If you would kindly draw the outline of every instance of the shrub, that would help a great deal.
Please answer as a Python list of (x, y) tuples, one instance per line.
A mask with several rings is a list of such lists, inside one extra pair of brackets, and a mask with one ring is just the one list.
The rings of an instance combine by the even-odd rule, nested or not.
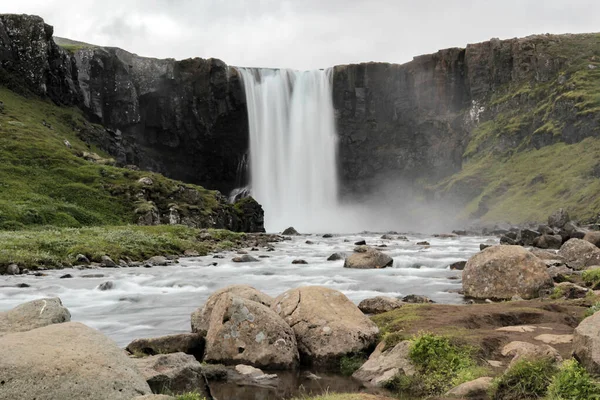
[(188, 393), (182, 394), (175, 397), (176, 399), (177, 400), (205, 400), (205, 398), (198, 393), (194, 392), (190, 392)]
[(592, 315), (598, 311), (600, 311), (600, 302), (597, 302), (595, 303), (585, 311), (584, 316), (584, 317), (588, 317)]
[(350, 354), (343, 356), (340, 360), (340, 372), (346, 376), (350, 376), (364, 364), (367, 358), (364, 354)]
[(595, 268), (597, 269), (591, 269), (583, 271), (582, 276), (583, 281), (590, 287), (595, 290), (596, 289), (600, 288), (600, 268)]
[(585, 400), (600, 399), (600, 386), (597, 382), (593, 380), (589, 373), (575, 360), (571, 359), (563, 362), (558, 373), (554, 377), (549, 387), (547, 396), (549, 400)]
[(509, 400), (536, 399), (544, 396), (551, 381), (557, 370), (554, 360), (550, 358), (543, 358), (534, 360), (524, 359), (520, 360), (504, 372), (504, 374), (494, 380), (491, 390), (493, 400)]

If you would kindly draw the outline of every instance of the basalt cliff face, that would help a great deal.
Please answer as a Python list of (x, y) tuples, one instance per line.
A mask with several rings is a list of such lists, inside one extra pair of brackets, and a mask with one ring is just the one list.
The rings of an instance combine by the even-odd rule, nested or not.
[[(370, 194), (387, 185), (401, 183), (418, 189), (421, 196), (459, 205), (463, 217), (520, 221), (545, 217), (555, 206), (567, 206), (574, 215), (587, 218), (600, 212), (598, 151), (600, 130), (600, 34), (543, 35), (517, 39), (489, 41), (421, 56), (406, 64), (369, 63), (334, 67), (333, 97), (340, 142), (339, 155), (343, 197)], [(119, 164), (133, 164), (175, 178), (227, 192), (239, 184), (238, 168), (248, 149), (248, 122), (242, 84), (236, 70), (215, 59), (161, 60), (140, 57), (119, 49), (55, 42), (52, 38), (52, 28), (37, 17), (6, 15), (0, 17), (0, 77), (4, 85), (22, 87), (64, 105), (77, 105), (94, 121), (105, 127), (80, 133), (86, 140), (98, 144), (114, 156)]]

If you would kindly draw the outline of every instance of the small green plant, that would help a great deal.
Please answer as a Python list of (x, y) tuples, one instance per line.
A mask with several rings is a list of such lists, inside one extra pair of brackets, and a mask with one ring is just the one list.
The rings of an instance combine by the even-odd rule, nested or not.
[(563, 298), (565, 294), (564, 291), (565, 290), (561, 287), (555, 287), (551, 295), (550, 296), (551, 299), (557, 300)]
[(367, 358), (364, 354), (350, 354), (343, 356), (340, 360), (340, 372), (346, 376), (350, 376), (364, 364)]
[(549, 358), (543, 358), (534, 360), (524, 359), (520, 360), (507, 370), (499, 377), (495, 379), (490, 390), (491, 397), (495, 400), (507, 400), (536, 399), (544, 396), (553, 377), (558, 371), (553, 359)]
[(582, 276), (583, 281), (587, 284), (586, 285), (590, 287), (595, 290), (599, 288), (600, 288), (600, 268), (595, 268), (597, 269), (591, 269), (583, 271)]
[(600, 399), (600, 385), (592, 379), (591, 375), (574, 359), (570, 359), (563, 362), (558, 372), (553, 378), (551, 383), (548, 388), (547, 396), (548, 400), (589, 400)]
[(177, 400), (207, 400), (202, 395), (196, 392), (187, 392), (189, 393), (182, 394), (175, 397), (176, 399)]
[(597, 302), (595, 303), (585, 311), (584, 316), (586, 318), (593, 315), (594, 314), (598, 311), (600, 311), (600, 302)]

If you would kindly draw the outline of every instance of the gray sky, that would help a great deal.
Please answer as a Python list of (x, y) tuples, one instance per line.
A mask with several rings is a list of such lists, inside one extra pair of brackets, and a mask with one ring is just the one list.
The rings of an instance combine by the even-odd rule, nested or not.
[(406, 62), (414, 56), (449, 47), (461, 47), (495, 37), (504, 38), (521, 37), (536, 33), (600, 32), (600, 0), (292, 0), (18, 0), (4, 3), (0, 12), (38, 14), (55, 27), (55, 35), (102, 45), (116, 46), (144, 56), (181, 59), (190, 57), (219, 58), (231, 65), (261, 67), (287, 67), (299, 69), (322, 68), (340, 64), (369, 61)]

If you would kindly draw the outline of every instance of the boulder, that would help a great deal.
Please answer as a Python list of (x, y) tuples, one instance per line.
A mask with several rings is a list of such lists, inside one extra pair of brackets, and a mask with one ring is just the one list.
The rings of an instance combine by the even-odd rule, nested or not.
[(151, 394), (150, 388), (132, 360), (111, 340), (98, 331), (79, 323), (67, 322), (34, 329), (27, 332), (11, 333), (0, 338), (0, 346), (2, 353), (0, 360), (0, 374), (2, 383), (0, 397), (13, 400), (29, 400), (34, 399), (57, 400), (73, 399), (82, 400), (108, 399), (113, 400), (130, 400), (135, 396)]
[(536, 231), (529, 229), (524, 228), (520, 230), (517, 237), (517, 241), (521, 244), (525, 246), (529, 246), (533, 245), (534, 241), (540, 236), (540, 233)]
[(538, 297), (540, 290), (553, 287), (553, 282), (546, 270), (546, 264), (527, 250), (519, 246), (509, 246), (501, 245), (488, 248), (470, 258), (463, 272), (463, 289), (467, 297), (483, 299), (510, 299), (516, 295), (526, 299)]
[(393, 310), (402, 307), (405, 303), (398, 299), (393, 297), (381, 296), (376, 296), (376, 297), (364, 299), (359, 303), (358, 307), (363, 313), (368, 314), (378, 314)]
[(556, 349), (548, 345), (544, 344), (539, 345), (521, 341), (513, 341), (504, 346), (500, 353), (506, 357), (512, 357), (509, 367), (513, 365), (521, 359), (535, 359), (549, 357), (557, 361), (562, 361), (562, 358)]
[(180, 352), (187, 354), (193, 355), (198, 359), (202, 358), (204, 350), (204, 336), (194, 333), (185, 333), (181, 334), (175, 334), (152, 338), (144, 338), (136, 339), (126, 346), (126, 350), (135, 355), (151, 355), (177, 353)]
[(573, 355), (591, 374), (598, 375), (600, 374), (600, 313), (597, 312), (583, 320), (576, 328), (574, 332), (573, 343)]
[(233, 258), (232, 261), (237, 263), (248, 262), (257, 262), (261, 261), (256, 258), (247, 254), (246, 254), (236, 257)]
[[(449, 268), (452, 270), (464, 270), (464, 268), (466, 265), (466, 261), (458, 261), (451, 264), (450, 264)], [(483, 247), (486, 248), (491, 246), (486, 246), (488, 247)], [(481, 249), (481, 246), (480, 247)]]
[(354, 243), (354, 245), (359, 246), (366, 246), (366, 241), (363, 239), (360, 240)]
[(367, 317), (341, 292), (320, 286), (307, 286), (289, 290), (277, 297), (271, 307), (276, 312), (292, 327), (295, 333), (301, 357), (304, 363), (319, 366), (327, 366), (336, 365), (342, 356), (349, 353), (357, 353), (370, 347), (375, 343), (379, 330), (375, 324)]
[(576, 270), (582, 270), (588, 265), (593, 265), (595, 260), (600, 256), (600, 249), (591, 243), (585, 240), (574, 238), (564, 243), (557, 254), (564, 258), (569, 267)]
[(294, 332), (290, 326), (275, 312), (263, 304), (227, 293), (223, 293), (217, 300), (212, 311), (208, 331), (206, 337), (205, 361), (214, 363), (233, 364), (243, 363), (258, 367), (274, 369), (292, 369), (296, 367), (299, 361), (298, 349)]
[(487, 393), (492, 384), (493, 378), (489, 377), (483, 377), (461, 384), (452, 389), (445, 394), (449, 397), (468, 398), (486, 398)]
[(266, 374), (261, 370), (257, 368), (248, 365), (240, 364), (235, 366), (236, 373), (249, 380), (253, 383), (264, 384), (273, 384), (279, 377), (275, 374)]
[(376, 348), (369, 358), (352, 376), (354, 378), (360, 381), (376, 386), (382, 386), (391, 379), (398, 374), (410, 376), (414, 375), (415, 369), (409, 358), (409, 354), (411, 343), (410, 341), (402, 341), (390, 349), (385, 350), (386, 344), (382, 341)]
[(562, 297), (566, 299), (576, 299), (583, 298), (589, 293), (590, 289), (580, 286), (571, 282), (560, 282), (555, 287), (555, 293), (559, 294)]
[(81, 264), (88, 265), (90, 264), (90, 260), (84, 255), (82, 254), (78, 254), (75, 259), (77, 264)]
[(114, 289), (115, 285), (114, 282), (110, 281), (106, 281), (99, 285), (98, 285), (97, 289), (101, 291), (105, 291)]
[(302, 259), (296, 259), (292, 261), (292, 264), (297, 265), (305, 265), (309, 263)]
[(299, 235), (299, 234), (293, 227), (289, 227), (283, 231), (282, 234), (283, 235), (289, 235), (287, 236), (294, 235)]
[(251, 300), (270, 307), (273, 301), (273, 298), (263, 293), (248, 285), (230, 285), (216, 291), (208, 298), (203, 307), (196, 310), (191, 314), (191, 324), (192, 332), (202, 334), (200, 335), (205, 336), (209, 328), (209, 325), (213, 308), (221, 295), (225, 293), (229, 293), (239, 297)]
[(341, 253), (337, 252), (339, 253), (334, 253), (327, 258), (327, 261), (333, 261), (344, 260), (345, 258), (345, 254)]
[(117, 264), (108, 256), (105, 255), (101, 257), (101, 261), (100, 263), (102, 267), (111, 268), (116, 268), (117, 266)]
[(137, 368), (141, 373), (154, 393), (168, 392), (178, 394), (195, 391), (199, 392), (202, 396), (207, 397), (208, 392), (207, 385), (202, 370), (202, 366), (193, 356), (180, 352), (179, 353), (163, 354), (133, 359)]
[(9, 275), (19, 275), (21, 271), (17, 264), (11, 264), (7, 266), (6, 270), (6, 274)]
[(134, 397), (132, 400), (175, 400), (177, 399), (171, 396), (163, 395), (152, 394), (150, 395), (146, 395)]
[(146, 264), (149, 264), (153, 266), (166, 266), (170, 264), (171, 264), (171, 262), (167, 257), (161, 256), (154, 256), (146, 260)]
[(9, 333), (23, 332), (53, 324), (57, 324), (70, 321), (71, 316), (69, 310), (65, 308), (59, 298), (44, 298), (24, 303), (6, 312), (0, 312), (0, 336)]
[(344, 268), (369, 269), (385, 268), (393, 265), (393, 260), (392, 258), (376, 249), (366, 246), (359, 246), (355, 251), (355, 252), (345, 259)]
[(591, 231), (586, 233), (583, 239), (583, 240), (587, 241), (600, 248), (600, 231)]
[(559, 249), (562, 244), (562, 237), (559, 235), (552, 235), (544, 234), (534, 239), (533, 246), (543, 249)]
[(410, 294), (402, 298), (402, 301), (406, 303), (418, 304), (427, 303), (434, 303), (434, 301), (433, 301), (427, 297), (422, 295), (420, 295)]
[(568, 276), (573, 274), (575, 272), (574, 271), (563, 264), (563, 265), (556, 266), (552, 266), (547, 269), (548, 273), (555, 282), (563, 282), (567, 281)]
[(570, 217), (567, 211), (562, 208), (560, 208), (548, 217), (548, 224), (550, 227), (557, 228), (559, 229), (564, 227), (565, 224), (569, 221), (570, 221)]

